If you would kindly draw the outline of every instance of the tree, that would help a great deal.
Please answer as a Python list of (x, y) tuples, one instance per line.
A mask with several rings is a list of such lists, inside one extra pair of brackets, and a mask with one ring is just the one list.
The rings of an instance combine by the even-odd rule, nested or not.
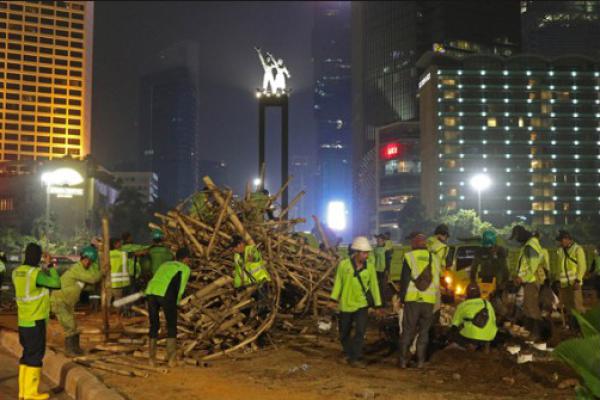
[(441, 217), (440, 222), (448, 225), (453, 236), (457, 238), (461, 238), (480, 237), (485, 230), (495, 230), (494, 226), (491, 223), (482, 221), (475, 210), (469, 209), (470, 210), (461, 209), (456, 212)]
[(111, 208), (110, 213), (110, 228), (112, 236), (117, 236), (126, 231), (131, 233), (136, 241), (140, 241), (144, 239), (148, 236), (148, 225), (150, 218), (148, 211), (149, 207), (148, 203), (144, 201), (141, 193), (133, 188), (123, 188), (120, 193), (115, 203)]

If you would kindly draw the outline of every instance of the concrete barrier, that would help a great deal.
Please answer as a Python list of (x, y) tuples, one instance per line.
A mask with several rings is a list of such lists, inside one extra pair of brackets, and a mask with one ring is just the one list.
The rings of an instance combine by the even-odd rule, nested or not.
[[(75, 400), (92, 400), (96, 399), (109, 400), (125, 400), (125, 398), (114, 390), (110, 389), (93, 374), (85, 368), (73, 362), (65, 356), (47, 348), (44, 360), (44, 365), (42, 369), (43, 374), (56, 386), (63, 388), (66, 393)], [(22, 352), (17, 333), (4, 329), (0, 329), (0, 345), (15, 357), (19, 358)]]

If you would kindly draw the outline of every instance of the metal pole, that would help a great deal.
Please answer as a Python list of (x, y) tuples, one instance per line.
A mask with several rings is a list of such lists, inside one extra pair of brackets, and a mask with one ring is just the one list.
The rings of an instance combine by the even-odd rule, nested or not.
[(481, 190), (479, 189), (477, 190), (478, 196), (478, 215), (480, 219), (482, 219), (481, 208)]
[(380, 130), (376, 128), (375, 133), (375, 169), (374, 173), (375, 179), (375, 233), (378, 234), (380, 233), (380, 170), (379, 156), (380, 140)]
[(46, 249), (48, 249), (49, 243), (50, 222), (50, 195), (49, 184), (46, 184), (46, 216), (45, 220), (46, 230)]
[[(281, 183), (282, 187), (287, 182), (289, 174), (288, 167), (289, 169), (289, 150), (288, 113), (288, 97), (284, 96), (282, 103), (282, 109), (281, 128), (282, 132), (281, 149), (282, 154), (281, 155)], [(288, 205), (288, 190), (286, 189), (282, 194), (282, 209), (286, 209)]]
[[(260, 177), (262, 167), (265, 162), (265, 121), (266, 117), (265, 116), (266, 108), (263, 99), (259, 99), (259, 149), (258, 173)], [(265, 185), (262, 182), (261, 185)]]

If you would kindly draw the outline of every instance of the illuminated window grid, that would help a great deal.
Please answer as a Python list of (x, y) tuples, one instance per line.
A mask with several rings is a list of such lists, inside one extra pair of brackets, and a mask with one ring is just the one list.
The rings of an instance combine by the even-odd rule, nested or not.
[[(563, 186), (570, 189), (568, 194), (561, 199), (571, 203), (571, 207), (560, 211), (577, 215), (588, 214), (587, 210), (582, 210), (574, 204), (579, 202), (596, 200), (600, 201), (600, 197), (590, 196), (581, 196), (577, 193), (586, 187), (593, 188), (600, 186), (596, 179), (590, 179), (590, 173), (597, 175), (600, 170), (593, 168), (565, 168), (565, 164), (560, 164), (568, 160), (577, 165), (581, 162), (592, 161), (599, 159), (596, 152), (581, 154), (578, 149), (593, 149), (600, 145), (589, 133), (593, 131), (600, 132), (599, 128), (589, 123), (591, 119), (599, 120), (600, 114), (597, 108), (592, 112), (583, 113), (577, 111), (576, 106), (599, 105), (600, 101), (598, 97), (589, 97), (589, 91), (598, 92), (600, 82), (596, 80), (595, 86), (585, 85), (576, 85), (530, 84), (525, 88), (513, 88), (507, 91), (506, 97), (511, 105), (524, 105), (537, 103), (539, 108), (540, 103), (554, 104), (560, 102), (573, 104), (574, 109), (567, 112), (557, 113), (551, 112), (551, 118), (569, 118), (578, 126), (577, 120), (588, 119), (582, 125), (588, 124), (577, 128), (565, 127), (551, 127), (552, 134), (567, 133), (581, 133), (582, 139), (565, 139), (557, 141), (553, 140), (551, 144), (562, 146), (573, 145), (577, 148), (568, 153), (557, 151), (557, 155), (539, 154), (536, 150), (536, 146), (547, 146), (550, 140), (546, 137), (541, 140), (516, 140), (512, 138), (508, 139), (509, 144), (522, 146), (523, 150), (527, 149), (526, 144), (530, 149), (523, 154), (509, 154), (511, 159), (517, 158), (535, 160), (549, 159), (559, 163), (559, 168), (561, 173), (567, 173), (576, 180), (566, 183), (555, 183), (551, 185), (546, 180), (539, 182), (531, 176), (529, 186), (538, 186), (553, 193), (555, 188)], [(479, 154), (465, 154), (459, 159), (455, 153), (465, 153), (461, 150), (447, 150), (462, 146), (480, 143), (487, 145), (496, 145), (504, 140), (475, 140), (467, 138), (472, 131), (478, 129), (485, 131), (503, 126), (495, 118), (503, 116), (504, 112), (487, 112), (483, 113), (463, 111), (463, 107), (473, 104), (502, 104), (504, 99), (483, 99), (487, 96), (480, 94), (475, 94), (475, 89), (479, 89), (483, 92), (490, 90), (506, 89), (505, 84), (465, 84), (460, 82), (463, 74), (454, 74), (452, 70), (449, 75), (440, 75), (438, 87), (439, 91), (438, 103), (438, 146), (444, 146), (443, 155), (438, 162), (442, 165), (440, 169), (440, 180), (446, 185), (451, 185), (456, 182), (450, 177), (458, 172), (459, 161), (481, 158)], [(520, 115), (527, 118), (528, 125), (511, 126), (510, 130), (522, 136), (526, 129), (537, 133), (550, 131), (549, 127), (537, 127), (532, 129), (531, 124), (532, 118), (545, 117), (538, 112), (528, 112), (521, 110), (512, 116)], [(589, 71), (574, 73), (562, 71), (550, 73), (546, 71), (527, 71), (530, 77), (550, 75), (554, 76), (573, 77), (581, 76), (598, 78), (599, 74), (595, 71)], [(550, 212), (556, 215), (554, 202), (545, 201), (541, 210), (537, 201), (535, 206), (529, 211), (533, 216), (537, 211)], [(540, 93), (540, 98), (520, 99), (514, 99), (515, 89), (524, 90)], [(571, 98), (557, 100), (552, 94), (561, 90), (571, 91)], [(472, 117), (479, 116), (495, 119), (492, 123), (474, 124)], [(554, 222), (554, 217), (544, 216), (534, 218), (543, 223)], [(450, 138), (444, 136), (446, 130), (459, 130), (458, 136)], [(547, 164), (544, 168), (536, 168), (536, 172), (557, 172)], [(456, 194), (446, 191), (444, 199), (456, 198)], [(453, 110), (444, 109), (444, 102), (455, 105)], [(580, 99), (578, 95), (586, 92), (588, 98)], [(491, 74), (501, 75), (503, 71), (491, 71)], [(464, 89), (471, 89), (470, 95), (464, 95)], [(476, 75), (478, 71), (467, 71), (466, 74)], [(507, 196), (507, 200), (519, 199), (519, 197)], [(579, 176), (585, 177), (583, 183), (578, 180)], [(495, 154), (488, 154), (488, 158), (496, 158)], [(533, 200), (540, 196), (529, 196), (529, 200)], [(518, 75), (520, 71), (510, 71), (514, 75)], [(464, 168), (460, 168), (464, 173), (468, 173)], [(550, 114), (549, 110), (541, 113)], [(530, 175), (535, 171), (529, 170)], [(445, 81), (451, 83), (446, 86)], [(551, 95), (541, 93), (545, 91)], [(451, 91), (449, 96), (447, 90)], [(554, 198), (558, 196), (548, 196)], [(508, 151), (512, 153), (513, 149)]]
[(86, 6), (84, 2), (64, 2), (44, 3), (22, 2), (0, 2), (0, 84), (3, 89), (0, 99), (0, 127), (3, 133), (0, 138), (0, 160), (61, 158), (67, 155), (77, 158), (83, 157), (84, 144), (85, 76), (86, 59), (84, 46), (85, 38), (84, 10)]

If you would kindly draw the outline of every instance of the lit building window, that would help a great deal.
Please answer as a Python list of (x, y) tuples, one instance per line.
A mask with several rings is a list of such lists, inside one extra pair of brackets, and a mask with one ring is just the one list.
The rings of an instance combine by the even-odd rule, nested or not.
[(497, 121), (495, 117), (492, 117), (487, 119), (487, 126), (490, 127), (496, 127), (497, 125)]

